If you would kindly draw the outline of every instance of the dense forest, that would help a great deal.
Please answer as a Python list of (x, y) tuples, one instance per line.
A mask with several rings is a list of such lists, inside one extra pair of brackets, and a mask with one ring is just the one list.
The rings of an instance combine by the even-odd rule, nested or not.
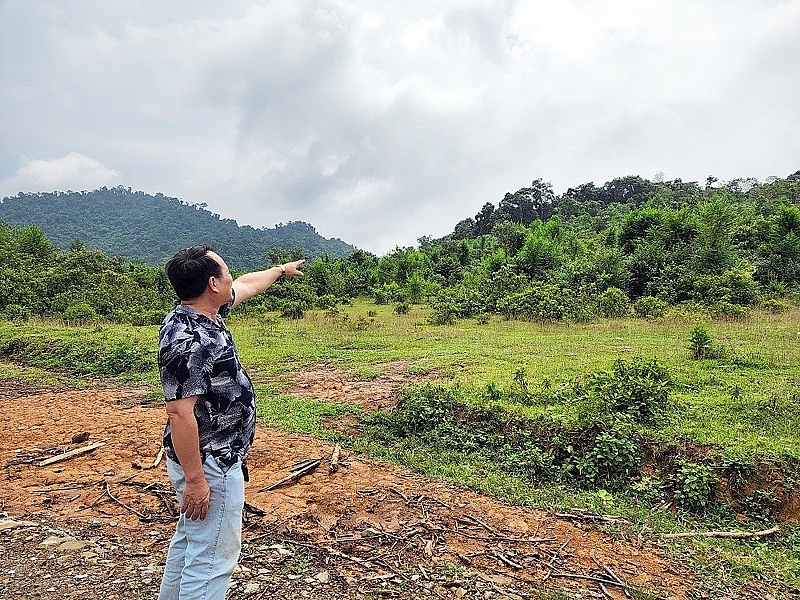
[[(598, 317), (626, 316), (659, 317), (671, 307), (688, 304), (721, 318), (744, 318), (756, 303), (778, 311), (800, 293), (800, 171), (792, 175), (763, 182), (745, 178), (722, 183), (710, 177), (703, 185), (679, 181), (649, 181), (636, 176), (617, 178), (598, 187), (590, 182), (556, 196), (550, 184), (539, 179), (494, 204), (488, 202), (475, 217), (462, 220), (442, 239), (420, 238), (418, 247), (398, 248), (381, 258), (359, 249), (341, 257), (328, 252), (308, 261), (303, 280), (282, 281), (267, 293), (249, 302), (246, 311), (281, 310), (285, 316), (298, 317), (312, 307), (335, 310), (336, 305), (358, 296), (372, 297), (376, 303), (394, 303), (400, 313), (412, 304), (427, 303), (433, 307), (432, 322), (443, 324), (462, 318), (500, 314), (510, 319), (583, 321)], [(40, 227), (2, 224), (0, 228), (0, 309), (7, 318), (25, 318), (35, 315), (73, 320), (104, 319), (146, 324), (156, 322), (174, 300), (161, 268), (110, 256), (75, 240), (68, 250), (59, 250)], [(282, 246), (260, 244), (272, 263), (313, 254), (300, 243)], [(130, 194), (119, 189), (94, 192), (112, 205)], [(178, 212), (152, 213), (143, 220), (171, 224)], [(203, 209), (159, 200), (169, 210), (204, 213)], [(182, 225), (181, 234), (189, 235), (188, 244), (203, 238), (203, 229), (187, 231)], [(177, 230), (168, 238), (175, 247), (187, 245), (175, 239)], [(80, 218), (98, 223), (93, 214), (84, 212)], [(231, 247), (222, 253), (233, 258), (238, 247)], [(25, 201), (22, 195), (5, 202)]]
[(239, 226), (235, 220), (223, 219), (217, 214), (208, 211), (205, 204), (192, 204), (160, 194), (154, 196), (120, 186), (112, 189), (103, 188), (92, 191), (25, 194), (4, 198), (0, 205), (0, 221), (19, 226), (34, 224), (40, 227), (57, 247), (65, 250), (78, 238), (89, 248), (101, 250), (113, 256), (120, 256), (154, 265), (161, 264), (177, 250), (198, 243), (210, 243), (224, 255), (231, 258), (233, 266), (244, 269), (252, 269), (269, 263), (265, 248), (302, 248), (310, 258), (325, 254), (343, 257), (349, 255), (356, 248), (338, 239), (326, 239), (320, 236), (312, 226), (303, 222), (291, 222), (271, 228), (256, 229), (249, 226)]

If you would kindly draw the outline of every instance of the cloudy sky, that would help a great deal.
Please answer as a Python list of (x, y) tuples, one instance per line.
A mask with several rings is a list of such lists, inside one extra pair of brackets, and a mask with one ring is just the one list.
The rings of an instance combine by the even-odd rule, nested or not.
[(704, 182), (709, 174), (721, 178), (785, 176), (800, 169), (800, 0), (546, 0), (492, 0), (276, 1), (0, 0), (0, 197), (27, 191), (79, 190), (118, 185), (201, 203), (223, 216), (258, 227), (294, 220), (309, 221), (325, 237), (337, 237), (378, 254), (452, 231), (456, 222), (541, 177), (561, 192), (572, 186), (634, 174)]

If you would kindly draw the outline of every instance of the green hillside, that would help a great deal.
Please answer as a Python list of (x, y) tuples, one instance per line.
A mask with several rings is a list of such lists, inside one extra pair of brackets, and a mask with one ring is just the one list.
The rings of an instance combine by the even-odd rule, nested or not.
[(76, 192), (30, 193), (4, 198), (0, 206), (0, 221), (19, 226), (35, 224), (41, 228), (52, 242), (62, 249), (67, 249), (77, 237), (89, 248), (151, 264), (161, 264), (177, 250), (198, 243), (211, 243), (222, 255), (230, 258), (231, 266), (241, 269), (249, 269), (270, 263), (268, 253), (272, 250), (302, 248), (306, 256), (313, 257), (325, 254), (338, 257), (348, 256), (355, 248), (339, 239), (325, 239), (310, 224), (298, 221), (267, 228), (256, 229), (249, 226), (239, 226), (235, 220), (225, 219), (205, 209), (205, 205), (191, 204), (159, 193), (154, 196), (119, 186), (115, 188)]

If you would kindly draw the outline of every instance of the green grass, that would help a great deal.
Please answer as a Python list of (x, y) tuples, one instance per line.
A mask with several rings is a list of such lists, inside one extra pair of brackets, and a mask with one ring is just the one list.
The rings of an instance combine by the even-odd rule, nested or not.
[[(661, 320), (615, 319), (582, 324), (542, 324), (508, 321), (494, 316), (484, 325), (471, 318), (449, 326), (428, 325), (429, 310), (415, 306), (405, 315), (394, 314), (393, 307), (358, 301), (334, 315), (310, 310), (302, 320), (282, 319), (275, 313), (229, 318), (242, 358), (256, 385), (261, 418), (267, 425), (343, 441), (365, 456), (406, 465), (431, 476), (461, 483), (510, 503), (555, 510), (577, 507), (624, 515), (632, 525), (605, 527), (613, 535), (630, 536), (640, 533), (658, 543), (660, 533), (690, 529), (757, 528), (757, 523), (737, 523), (733, 514), (723, 508), (699, 515), (653, 510), (626, 491), (603, 493), (545, 482), (535, 483), (497, 469), (483, 458), (429, 448), (422, 444), (387, 444), (368, 436), (347, 439), (326, 426), (326, 419), (342, 416), (362, 417), (360, 408), (292, 396), (286, 393), (301, 372), (324, 366), (346, 370), (350, 376), (364, 380), (380, 376), (387, 362), (406, 361), (410, 379), (433, 376), (465, 389), (517, 389), (520, 375), (531, 389), (556, 388), (591, 372), (610, 369), (617, 358), (654, 357), (675, 379), (668, 416), (642, 429), (655, 443), (671, 449), (703, 445), (714, 455), (744, 464), (771, 463), (789, 474), (787, 481), (800, 481), (797, 471), (800, 449), (800, 306), (778, 315), (757, 310), (743, 322), (709, 321), (705, 323), (716, 347), (721, 348), (720, 358), (695, 361), (689, 357), (689, 335), (700, 315), (689, 314)], [(108, 325), (77, 328), (49, 322), (0, 323), (0, 378), (49, 385), (86, 385), (101, 380), (159, 385), (154, 362), (158, 328)], [(688, 539), (668, 543), (668, 550), (693, 564), (705, 590), (762, 584), (778, 594), (800, 584), (800, 532), (789, 526), (779, 538), (756, 541)], [(563, 406), (507, 406), (514, 413), (534, 419), (546, 412), (558, 415)], [(120, 371), (114, 368), (114, 357), (128, 358), (135, 369)]]

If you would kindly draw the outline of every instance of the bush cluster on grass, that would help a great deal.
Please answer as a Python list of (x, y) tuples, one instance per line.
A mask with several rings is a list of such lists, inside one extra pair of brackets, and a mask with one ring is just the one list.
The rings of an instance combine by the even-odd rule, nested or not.
[[(522, 371), (515, 378), (519, 389), (507, 392), (492, 384), (478, 390), (434, 384), (410, 387), (403, 391), (395, 411), (391, 414), (379, 413), (366, 419), (372, 435), (386, 443), (418, 445), (490, 461), (533, 481), (544, 479), (562, 481), (589, 488), (601, 486), (611, 489), (626, 486), (639, 475), (642, 455), (637, 436), (630, 426), (631, 422), (650, 423), (667, 408), (669, 379), (666, 371), (654, 360), (635, 359), (615, 363), (613, 370), (595, 373), (581, 382), (576, 382), (567, 390), (531, 392)], [(510, 407), (522, 400), (525, 404), (550, 403), (552, 393), (567, 395), (580, 418), (559, 419), (547, 416), (532, 420), (522, 416)]]

